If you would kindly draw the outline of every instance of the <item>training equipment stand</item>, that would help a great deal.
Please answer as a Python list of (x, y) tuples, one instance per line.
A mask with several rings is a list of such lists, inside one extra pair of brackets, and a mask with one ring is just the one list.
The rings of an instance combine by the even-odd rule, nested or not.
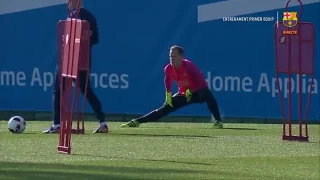
[[(71, 134), (84, 134), (84, 117), (86, 98), (87, 86), (90, 72), (89, 72), (90, 38), (90, 27), (89, 22), (77, 19), (80, 9), (78, 7), (73, 17), (73, 12), (69, 12), (69, 19), (59, 21), (58, 25), (59, 59), (61, 59), (59, 66), (61, 100), (60, 113), (60, 136), (58, 150), (59, 153), (64, 153), (71, 154)], [(86, 84), (83, 95), (84, 97), (82, 110), (80, 113), (80, 101), (79, 72), (81, 72), (86, 70)], [(72, 129), (73, 115), (76, 115), (77, 125), (75, 129)], [(74, 112), (74, 108), (78, 109)], [(82, 78), (81, 81), (85, 81)]]
[[(315, 33), (313, 24), (309, 22), (300, 22), (300, 18), (303, 10), (303, 6), (300, 0), (298, 0), (300, 4), (300, 9), (299, 16), (296, 17), (297, 12), (288, 12), (288, 5), (291, 0), (289, 0), (286, 5), (286, 11), (284, 15), (283, 21), (276, 23), (274, 28), (275, 34), (276, 67), (276, 76), (279, 92), (280, 103), (283, 119), (283, 132), (282, 139), (292, 141), (309, 141), (308, 132), (308, 116), (310, 105), (312, 88), (308, 88), (308, 94), (305, 106), (303, 102), (302, 76), (310, 76), (311, 82), (308, 87), (312, 87), (314, 80), (314, 45)], [(298, 95), (297, 99), (298, 101), (298, 117), (299, 131), (298, 135), (293, 135), (292, 130), (292, 92), (295, 87)], [(285, 106), (282, 94), (286, 95), (288, 100), (287, 107), (288, 118), (286, 118), (286, 113)], [(293, 85), (292, 75), (296, 75), (298, 79), (297, 85)], [(280, 73), (286, 76), (287, 80), (282, 81), (279, 77)], [(288, 135), (286, 131), (287, 122), (288, 124)], [(303, 133), (303, 125), (304, 127), (304, 136)], [(306, 106), (304, 111), (302, 108)], [(305, 113), (305, 117), (303, 117), (303, 113)], [(285, 86), (289, 88), (282, 88)]]

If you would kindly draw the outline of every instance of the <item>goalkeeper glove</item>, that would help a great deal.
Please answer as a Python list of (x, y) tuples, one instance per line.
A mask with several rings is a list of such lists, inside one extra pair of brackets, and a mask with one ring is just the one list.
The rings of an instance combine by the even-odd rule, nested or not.
[(188, 103), (190, 101), (192, 97), (192, 93), (191, 93), (190, 89), (187, 89), (185, 95)]
[(172, 107), (173, 107), (172, 102), (172, 96), (171, 92), (166, 92), (166, 96), (165, 103)]

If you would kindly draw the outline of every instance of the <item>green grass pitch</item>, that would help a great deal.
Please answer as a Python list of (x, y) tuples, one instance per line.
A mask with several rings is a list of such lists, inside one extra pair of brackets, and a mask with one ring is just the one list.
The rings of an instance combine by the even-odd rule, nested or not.
[(230, 180), (234, 179), (243, 180), (258, 179), (269, 180), (273, 179), (294, 180), (319, 180), (320, 158), (319, 152), (320, 148), (319, 125), (310, 125), (310, 143), (294, 142), (283, 142), (281, 139), (282, 125), (246, 124), (225, 124), (226, 129), (212, 129), (209, 123), (155, 123), (143, 124), (140, 128), (128, 129), (119, 129), (121, 123), (113, 122), (109, 124), (111, 130), (111, 134), (91, 134), (91, 131), (99, 124), (95, 122), (86, 122), (86, 135), (72, 135), (72, 155), (58, 154), (57, 150), (58, 140), (58, 134), (41, 134), (41, 132), (51, 124), (47, 121), (43, 122), (32, 121), (27, 123), (27, 130), (22, 134), (12, 134), (7, 129), (7, 121), (0, 121), (0, 179), (8, 180), (29, 179), (33, 180), (40, 179), (92, 180), (96, 179), (125, 180), (142, 179), (203, 180), (208, 179), (212, 180), (219, 179)]

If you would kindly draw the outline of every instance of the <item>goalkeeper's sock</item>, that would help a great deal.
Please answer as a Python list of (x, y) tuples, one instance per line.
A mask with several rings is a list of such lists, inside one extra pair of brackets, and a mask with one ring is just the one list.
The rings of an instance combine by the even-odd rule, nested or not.
[(60, 124), (55, 124), (51, 126), (54, 128), (55, 129), (60, 128)]
[(104, 122), (100, 122), (100, 127), (104, 126), (108, 126), (107, 125), (106, 121), (102, 121)]

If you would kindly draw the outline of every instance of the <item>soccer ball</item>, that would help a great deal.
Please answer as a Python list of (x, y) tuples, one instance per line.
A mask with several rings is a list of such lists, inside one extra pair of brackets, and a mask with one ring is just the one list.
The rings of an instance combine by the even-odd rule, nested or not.
[(8, 126), (8, 130), (13, 133), (21, 133), (25, 131), (26, 127), (26, 122), (22, 117), (18, 116), (14, 116), (9, 119)]

